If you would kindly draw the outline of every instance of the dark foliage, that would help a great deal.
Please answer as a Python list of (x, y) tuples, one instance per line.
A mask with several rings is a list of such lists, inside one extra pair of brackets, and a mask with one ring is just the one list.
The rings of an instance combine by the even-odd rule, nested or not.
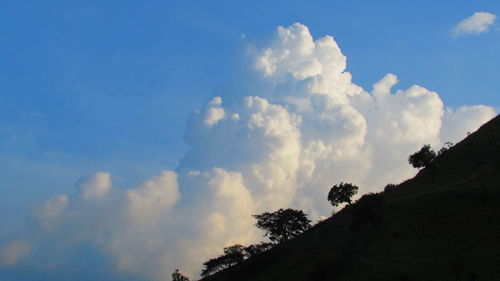
[(232, 264), (240, 264), (244, 259), (244, 253), (245, 247), (241, 245), (237, 244), (232, 246), (224, 248), (224, 255), (227, 256), (227, 260)]
[(429, 144), (427, 144), (422, 147), (419, 151), (409, 156), (408, 160), (411, 165), (415, 168), (418, 168), (429, 167), (432, 162), (435, 158), (436, 157), (436, 153), (434, 152)]
[(220, 271), (231, 267), (244, 261), (244, 251), (245, 247), (241, 245), (237, 244), (232, 246), (224, 248), (224, 255), (209, 260), (203, 264), (204, 267), (200, 276), (204, 277), (208, 276)]
[[(238, 244), (224, 248), (224, 254), (216, 258), (211, 259), (204, 263), (203, 264), (204, 267), (201, 274), (202, 277), (206, 277), (226, 269), (230, 268), (235, 265), (240, 264), (244, 261), (245, 257), (251, 257), (267, 250), (271, 248), (275, 244), (264, 242), (246, 247), (242, 245)], [(180, 281), (188, 281), (187, 279), (173, 279)], [(174, 274), (178, 274), (177, 269), (172, 276), (174, 278)], [(183, 276), (181, 275), (175, 275), (178, 276)]]
[(447, 151), (452, 147), (453, 147), (453, 143), (451, 142), (446, 142), (443, 146), (438, 152), (438, 155), (441, 155)]
[(371, 224), (380, 235), (380, 230), (378, 226), (378, 222), (382, 219), (383, 212), (383, 198), (382, 194), (378, 193), (368, 193), (361, 197), (357, 202), (353, 211), (352, 228), (358, 231), (362, 224), (368, 223), (372, 223)]
[(335, 207), (343, 203), (347, 203), (349, 204), (353, 203), (351, 198), (356, 194), (358, 190), (358, 186), (354, 185), (350, 183), (344, 183), (342, 182), (338, 185), (334, 185), (330, 190), (327, 198), (330, 203)]
[(266, 251), (273, 247), (274, 244), (273, 243), (265, 242), (260, 242), (262, 243), (249, 245), (249, 246), (244, 248), (244, 253), (245, 257), (249, 258)]
[(181, 274), (177, 268), (172, 275), (172, 281), (189, 281), (189, 278)]
[(234, 262), (234, 258), (230, 256), (226, 255), (223, 255), (216, 258), (211, 259), (204, 263), (203, 264), (204, 267), (202, 271), (201, 276), (204, 277), (208, 276), (225, 269), (230, 267), (235, 264)]
[(291, 209), (280, 209), (272, 213), (266, 212), (259, 215), (253, 215), (257, 220), (257, 227), (265, 231), (265, 236), (268, 236), (272, 242), (279, 243), (286, 241), (300, 234), (311, 227), (311, 222), (303, 211)]
[(210, 259), (207, 261), (203, 263), (203, 269), (201, 273), (202, 278), (203, 277), (206, 277), (215, 273), (223, 269), (224, 269), (223, 262), (220, 256), (216, 258)]
[(389, 183), (389, 184), (386, 185), (384, 189), (385, 192), (389, 192), (394, 190), (396, 189), (398, 185)]

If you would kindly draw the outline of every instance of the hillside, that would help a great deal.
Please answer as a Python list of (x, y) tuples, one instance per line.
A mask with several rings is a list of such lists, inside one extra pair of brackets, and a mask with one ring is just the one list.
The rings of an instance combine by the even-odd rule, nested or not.
[(282, 281), (361, 280), (440, 280), (500, 280), (500, 117), (499, 115), (435, 160), (432, 167), (421, 170), (415, 177), (402, 183), (392, 190), (377, 195), (381, 198), (380, 216), (375, 226), (368, 222), (353, 224), (359, 204), (347, 207), (300, 236), (246, 261), (242, 264), (204, 279), (208, 281), (254, 281), (265, 280)]

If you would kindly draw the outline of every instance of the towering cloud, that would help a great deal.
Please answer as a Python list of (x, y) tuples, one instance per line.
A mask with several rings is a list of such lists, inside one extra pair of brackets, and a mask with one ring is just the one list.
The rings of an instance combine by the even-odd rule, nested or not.
[(477, 35), (488, 31), (490, 27), (496, 19), (496, 15), (486, 12), (476, 12), (471, 16), (458, 23), (455, 27), (453, 31), (453, 36), (456, 37), (472, 34)]
[(351, 75), (346, 69), (346, 59), (333, 37), (327, 36), (314, 40), (306, 26), (296, 23), (289, 27), (278, 27), (274, 40), (269, 46), (254, 52), (252, 65), (266, 89), (226, 104), (224, 97), (213, 97), (202, 109), (195, 111), (189, 119), (184, 140), (191, 146), (175, 171), (164, 171), (138, 187), (130, 190), (111, 189), (110, 174), (98, 173), (77, 183), (77, 196), (56, 195), (36, 208), (33, 217), (36, 224), (27, 231), (26, 240), (7, 243), (3, 249), (2, 263), (12, 265), (29, 256), (30, 265), (42, 268), (48, 259), (54, 269), (64, 264), (61, 251), (48, 252), (52, 248), (76, 252), (85, 242), (93, 245), (98, 253), (107, 257), (118, 271), (137, 274), (152, 280), (165, 280), (176, 267), (193, 275), (200, 269), (202, 262), (221, 253), (222, 247), (237, 243), (245, 244), (259, 241), (261, 234), (254, 226), (255, 222), (251, 215), (284, 207), (302, 208), (315, 219), (332, 213), (326, 198), (328, 188), (341, 181), (353, 182), (361, 187), (361, 193), (379, 190), (388, 182), (396, 183), (416, 173), (406, 162), (408, 155), (427, 143), (438, 146), (447, 141), (456, 142), (494, 116), (493, 108), (485, 106), (471, 106), (454, 109), (447, 109), (437, 93), (420, 86), (394, 90), (398, 80), (395, 74), (387, 74), (368, 91), (352, 82)]

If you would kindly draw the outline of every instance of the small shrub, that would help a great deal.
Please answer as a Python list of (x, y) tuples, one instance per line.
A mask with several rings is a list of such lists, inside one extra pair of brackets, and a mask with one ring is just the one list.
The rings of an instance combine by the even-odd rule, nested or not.
[(438, 152), (438, 155), (441, 155), (446, 152), (452, 147), (453, 147), (453, 143), (451, 142), (445, 142), (445, 143)]
[(385, 192), (390, 192), (394, 190), (398, 187), (398, 185), (390, 183), (386, 185), (384, 189)]
[(172, 281), (189, 281), (189, 278), (181, 274), (177, 268), (172, 275)]

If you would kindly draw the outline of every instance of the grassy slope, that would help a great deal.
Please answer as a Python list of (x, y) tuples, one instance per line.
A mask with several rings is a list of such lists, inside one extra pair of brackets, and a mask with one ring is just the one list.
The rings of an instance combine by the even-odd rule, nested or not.
[(284, 280), (288, 281), (303, 280), (444, 280), (500, 280), (500, 117), (497, 117), (437, 159), (432, 167), (422, 170), (416, 177), (401, 184), (395, 190), (384, 192), (383, 217), (378, 224), (380, 235), (370, 223), (363, 224), (359, 230), (353, 230), (351, 225), (354, 206), (348, 207), (313, 228), (299, 237), (247, 261), (243, 264), (205, 279), (209, 281), (224, 280), (252, 281), (265, 280)]

